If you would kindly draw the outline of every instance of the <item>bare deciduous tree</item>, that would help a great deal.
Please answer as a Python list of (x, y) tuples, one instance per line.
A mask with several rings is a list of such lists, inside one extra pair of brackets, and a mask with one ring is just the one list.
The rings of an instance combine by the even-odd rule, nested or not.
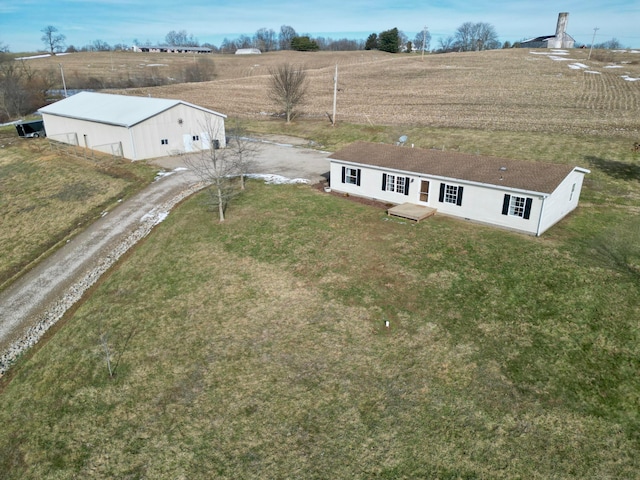
[(288, 124), (296, 115), (295, 109), (304, 102), (308, 87), (307, 74), (303, 67), (285, 63), (269, 71), (271, 76), (268, 93), (271, 100), (283, 108), (286, 118)]
[(252, 165), (253, 154), (254, 150), (240, 135), (235, 135), (236, 141), (232, 137), (230, 146), (226, 148), (218, 148), (216, 139), (219, 132), (210, 122), (205, 122), (203, 129), (207, 138), (206, 142), (198, 152), (185, 160), (185, 164), (194, 172), (203, 183), (207, 184), (208, 203), (218, 211), (218, 220), (222, 223), (225, 219), (225, 213), (228, 205), (232, 198), (239, 194), (244, 186), (244, 176), (248, 173), (247, 169)]
[(414, 38), (413, 45), (414, 50), (419, 51), (428, 51), (430, 47), (431, 40), (432, 38), (430, 33), (426, 28), (422, 31), (417, 33)]
[(52, 55), (63, 50), (64, 44), (66, 37), (61, 34), (57, 34), (58, 30), (56, 27), (49, 25), (42, 29), (43, 36), (41, 38), (47, 49)]
[(259, 49), (263, 52), (267, 52), (272, 51), (276, 49), (278, 45), (277, 36), (274, 30), (265, 28), (260, 28), (255, 34), (253, 40), (254, 46)]
[(135, 335), (136, 329), (132, 327), (120, 351), (115, 360), (115, 365), (113, 362), (113, 357), (111, 347), (109, 343), (109, 334), (103, 330), (103, 325), (101, 320), (99, 326), (100, 331), (99, 340), (105, 356), (109, 377), (112, 378), (116, 375), (117, 369), (131, 339)]
[(245, 178), (256, 166), (255, 158), (260, 148), (259, 144), (253, 141), (248, 136), (246, 130), (237, 120), (229, 131), (227, 147), (232, 157), (236, 172), (239, 177), (241, 190), (245, 190)]
[(2, 61), (2, 55), (0, 55), (0, 122), (27, 114), (32, 112), (46, 103), (46, 93), (55, 83), (54, 78), (48, 70), (41, 71), (33, 70), (26, 62)]
[(202, 82), (213, 80), (216, 76), (215, 67), (213, 60), (207, 57), (200, 57), (192, 63), (186, 66), (183, 73), (185, 83)]
[(494, 49), (499, 48), (501, 44), (498, 40), (498, 37), (493, 26), (490, 24), (482, 22), (477, 23), (465, 22), (456, 30), (455, 37), (455, 47), (460, 51), (472, 51)]
[(198, 47), (199, 43), (197, 39), (192, 34), (188, 34), (185, 30), (178, 31), (172, 30), (165, 37), (165, 41), (167, 45), (172, 46), (183, 46)]
[(286, 25), (281, 25), (280, 32), (278, 37), (279, 45), (280, 50), (291, 50), (291, 40), (298, 36), (294, 28), (290, 26)]

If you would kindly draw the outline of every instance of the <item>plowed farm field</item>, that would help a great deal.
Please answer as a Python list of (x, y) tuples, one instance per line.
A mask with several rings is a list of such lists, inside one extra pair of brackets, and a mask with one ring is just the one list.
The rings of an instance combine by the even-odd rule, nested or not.
[[(588, 60), (588, 50), (547, 50), (509, 49), (481, 52), (438, 54), (388, 54), (376, 51), (326, 52), (272, 52), (260, 55), (207, 55), (215, 64), (216, 80), (201, 83), (173, 84), (159, 87), (131, 89), (119, 93), (182, 99), (235, 117), (251, 119), (267, 118), (279, 115), (278, 107), (269, 100), (267, 93), (271, 68), (283, 63), (303, 65), (308, 71), (309, 91), (306, 104), (300, 109), (302, 118), (327, 118), (333, 107), (335, 69), (338, 65), (337, 120), (361, 124), (384, 125), (416, 125), (498, 130), (575, 133), (618, 136), (637, 138), (640, 132), (640, 51), (595, 52)], [(119, 78), (141, 74), (153, 68), (154, 74), (171, 78), (178, 69), (198, 60), (199, 56), (158, 53), (83, 53), (33, 60), (32, 65), (51, 68), (61, 62), (70, 75), (86, 75)]]

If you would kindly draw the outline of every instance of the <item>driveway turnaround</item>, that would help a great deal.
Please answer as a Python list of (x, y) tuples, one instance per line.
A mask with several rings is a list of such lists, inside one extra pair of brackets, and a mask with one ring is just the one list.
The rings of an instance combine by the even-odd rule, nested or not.
[[(139, 240), (148, 234), (155, 225), (162, 221), (176, 204), (202, 187), (197, 177), (184, 166), (184, 157), (161, 158), (153, 162), (166, 174), (159, 175), (157, 180), (133, 197), (120, 204), (71, 240), (65, 245), (20, 278), (0, 294), (0, 377), (17, 356), (37, 342), (42, 336), (120, 257)], [(271, 137), (270, 139), (257, 141), (256, 170), (252, 173), (278, 175), (289, 178), (305, 179), (310, 183), (316, 183), (327, 178), (329, 170), (328, 153), (308, 148), (299, 140), (282, 137)]]

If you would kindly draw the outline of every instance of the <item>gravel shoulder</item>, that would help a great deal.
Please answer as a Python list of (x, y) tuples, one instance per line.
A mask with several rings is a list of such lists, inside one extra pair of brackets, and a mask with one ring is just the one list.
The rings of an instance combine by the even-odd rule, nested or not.
[[(191, 172), (184, 169), (185, 157), (169, 157), (155, 160), (154, 164), (172, 174), (163, 176), (133, 197), (119, 205), (15, 282), (0, 294), (0, 377), (18, 355), (35, 344), (50, 327), (74, 304), (81, 299), (83, 293), (129, 249), (150, 232), (157, 223), (161, 222), (177, 203), (201, 188), (198, 178)], [(327, 157), (329, 153), (306, 148), (306, 142), (294, 138), (277, 136), (257, 139), (258, 150), (255, 173), (262, 174), (275, 174), (290, 178), (303, 178), (313, 184), (328, 179), (329, 163)]]

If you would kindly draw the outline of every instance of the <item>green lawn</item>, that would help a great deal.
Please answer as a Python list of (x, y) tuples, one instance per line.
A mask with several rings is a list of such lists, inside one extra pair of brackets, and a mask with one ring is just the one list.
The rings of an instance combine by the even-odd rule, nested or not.
[[(6, 478), (488, 478), (638, 478), (640, 470), (640, 330), (638, 179), (620, 172), (634, 163), (616, 158), (584, 165), (595, 170), (583, 190), (583, 206), (539, 239), (439, 216), (417, 224), (387, 218), (383, 211), (303, 186), (271, 186), (251, 181), (248, 190), (231, 205), (226, 223), (219, 225), (198, 196), (186, 201), (113, 271), (52, 338), (14, 366), (13, 378), (0, 397), (0, 470)], [(105, 333), (117, 370), (114, 378), (109, 378), (100, 336)]]

